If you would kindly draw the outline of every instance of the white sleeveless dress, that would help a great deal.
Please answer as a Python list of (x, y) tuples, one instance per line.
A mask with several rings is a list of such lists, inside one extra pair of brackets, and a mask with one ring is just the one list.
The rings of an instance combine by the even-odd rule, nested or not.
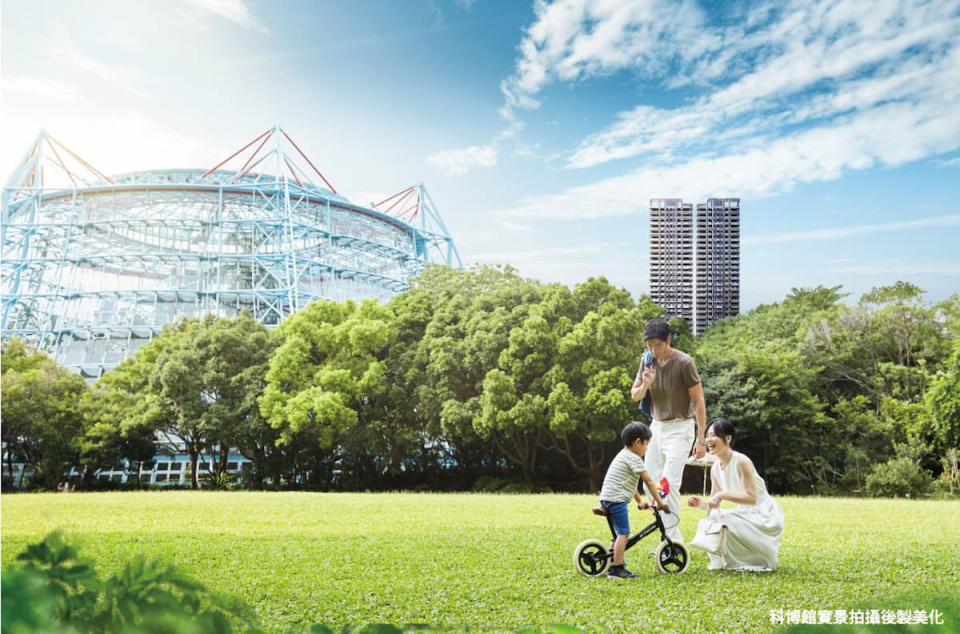
[[(784, 515), (778, 504), (768, 493), (763, 479), (756, 474), (755, 486), (757, 493), (757, 502), (753, 505), (739, 505), (733, 509), (721, 509), (711, 512), (713, 518), (718, 513), (726, 531), (724, 551), (720, 555), (709, 554), (710, 562), (708, 569), (771, 571), (777, 568), (777, 556), (784, 526)], [(739, 467), (740, 460), (747, 458), (735, 450), (728, 465), (724, 468), (718, 460), (711, 468), (711, 475), (717, 482), (721, 491), (741, 493), (744, 489)]]

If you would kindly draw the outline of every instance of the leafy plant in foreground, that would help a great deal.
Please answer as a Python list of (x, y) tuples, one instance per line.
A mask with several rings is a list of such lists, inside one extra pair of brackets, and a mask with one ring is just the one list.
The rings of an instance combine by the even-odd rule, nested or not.
[[(208, 591), (199, 583), (170, 566), (139, 558), (127, 564), (119, 574), (101, 582), (89, 559), (80, 558), (76, 549), (65, 542), (60, 532), (53, 532), (39, 542), (28, 546), (17, 558), (23, 566), (4, 568), (2, 576), (2, 632), (11, 634), (232, 634), (238, 621), (241, 625), (239, 630), (251, 634), (262, 631), (245, 622), (240, 609)], [(455, 632), (461, 629), (426, 625), (398, 625), (370, 623), (333, 628), (318, 623), (306, 630), (311, 634), (401, 634), (409, 632)], [(521, 630), (527, 634), (545, 633), (568, 634), (583, 631), (567, 625), (554, 625), (542, 630)]]
[(141, 558), (127, 564), (119, 574), (101, 582), (90, 560), (79, 558), (76, 549), (65, 543), (60, 532), (53, 532), (38, 543), (30, 545), (16, 559), (25, 562), (22, 568), (3, 570), (2, 605), (2, 630), (10, 633), (43, 632), (92, 632), (136, 634), (198, 633), (229, 634), (235, 630), (227, 616), (237, 616), (237, 610), (193, 580), (171, 567)]

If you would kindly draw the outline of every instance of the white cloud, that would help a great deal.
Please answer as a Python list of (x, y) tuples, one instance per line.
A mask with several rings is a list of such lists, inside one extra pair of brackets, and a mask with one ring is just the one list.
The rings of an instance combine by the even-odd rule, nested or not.
[[(904, 3), (812, 2), (803, 1), (787, 5), (776, 21), (747, 36), (737, 38), (743, 27), (729, 27), (718, 37), (707, 34), (700, 58), (680, 59), (676, 74), (699, 82), (717, 77), (717, 71), (704, 69), (707, 62), (734, 77), (734, 81), (685, 106), (669, 109), (641, 106), (620, 114), (616, 123), (584, 140), (568, 160), (568, 167), (588, 167), (612, 160), (653, 153), (666, 161), (710, 143), (715, 146), (760, 134), (777, 136), (780, 126), (815, 122), (848, 112), (873, 107), (891, 100), (921, 100), (958, 65), (955, 45), (960, 33), (960, 18), (955, 11), (955, 4), (946, 0), (913, 0)], [(637, 73), (648, 76), (652, 73), (647, 67), (635, 67)], [(732, 52), (743, 67), (733, 66)], [(663, 56), (668, 60), (676, 56), (669, 50)], [(755, 60), (748, 68), (742, 60)]]
[[(0, 136), (17, 139), (16, 143), (3, 145), (0, 149), (0, 163), (8, 166), (8, 174), (12, 173), (42, 127), (53, 137), (94, 168), (109, 176), (148, 169), (191, 168), (207, 169), (225, 157), (234, 147), (214, 147), (179, 130), (167, 127), (144, 113), (129, 111), (114, 111), (92, 116), (69, 109), (62, 109), (58, 115), (40, 120), (19, 117), (14, 121), (3, 121)], [(49, 164), (45, 176), (47, 187), (69, 186), (69, 177), (54, 166), (55, 161)], [(69, 169), (86, 178), (88, 174), (70, 154), (60, 151), (59, 156)], [(23, 133), (24, 126), (31, 129), (28, 141)]]
[(855, 0), (799, 0), (748, 5), (742, 18), (726, 20), (727, 26), (713, 27), (693, 2), (578, 0), (537, 1), (534, 22), (524, 33), (513, 73), (502, 84), (505, 102), (500, 114), (514, 123), (520, 109), (538, 108), (543, 88), (554, 82), (576, 82), (626, 69), (659, 88), (691, 84), (708, 91), (695, 101), (669, 108), (651, 105), (657, 101), (645, 96), (643, 104), (620, 114), (611, 126), (584, 139), (566, 159), (567, 168), (589, 167), (628, 157), (641, 157), (642, 165), (628, 173), (556, 193), (527, 197), (515, 206), (494, 213), (501, 220), (580, 219), (631, 214), (646, 209), (648, 197), (670, 196), (693, 198), (729, 195), (773, 196), (802, 183), (837, 179), (847, 171), (900, 164), (960, 149), (960, 120), (955, 113), (960, 97), (960, 17), (952, 0), (863, 3)]
[(533, 226), (529, 224), (520, 223), (503, 220), (504, 221), (499, 221), (499, 225), (508, 231), (513, 232), (529, 232), (534, 230)]
[(78, 93), (76, 86), (69, 83), (46, 77), (12, 76), (3, 77), (2, 90), (26, 94), (52, 100), (68, 102), (76, 101)]
[(429, 164), (447, 175), (463, 175), (475, 167), (491, 167), (497, 164), (497, 153), (496, 142), (481, 146), (472, 146), (465, 148), (440, 151), (426, 158)]
[[(110, 174), (146, 169), (185, 168), (204, 168), (211, 167), (230, 152), (231, 148), (210, 149), (209, 144), (163, 125), (144, 113), (126, 111), (110, 113), (92, 120), (86, 120), (80, 125), (60, 125), (54, 120), (48, 128), (53, 135), (105, 173)], [(58, 131), (62, 129), (70, 131), (68, 137)]]
[(90, 56), (77, 48), (68, 38), (65, 30), (60, 28), (56, 37), (50, 43), (48, 47), (49, 53), (59, 64), (71, 69), (93, 75), (106, 81), (118, 83), (128, 83), (134, 78), (141, 74), (139, 69), (124, 65), (105, 62)]
[(515, 138), (524, 127), (520, 121), (512, 121), (503, 129), (494, 136), (490, 143), (483, 145), (475, 145), (465, 148), (454, 149), (437, 152), (427, 157), (427, 162), (447, 175), (464, 175), (475, 167), (494, 167), (497, 163), (500, 146), (506, 142), (511, 141), (515, 156), (529, 156), (533, 154), (535, 149), (528, 145), (516, 142)]
[[(921, 228), (935, 228), (960, 227), (960, 215), (948, 215), (907, 221), (861, 225), (857, 226), (829, 228), (803, 232), (796, 232), (766, 235), (750, 236), (742, 238), (742, 244), (762, 244), (799, 241), (804, 240), (820, 240), (839, 239), (866, 234), (891, 231), (900, 231)], [(844, 259), (838, 259), (831, 262), (837, 262), (850, 261)]]
[(265, 26), (260, 23), (244, 0), (180, 0), (191, 8), (203, 13), (217, 16), (233, 22), (246, 29), (266, 33), (271, 32)]
[(595, 218), (630, 214), (645, 210), (650, 197), (675, 196), (700, 199), (712, 196), (764, 196), (791, 190), (797, 183), (833, 180), (849, 170), (879, 166), (892, 166), (960, 148), (960, 121), (956, 115), (955, 104), (960, 102), (960, 64), (941, 76), (941, 82), (922, 103), (895, 102), (879, 105), (869, 110), (844, 116), (829, 125), (797, 132), (744, 151), (717, 155), (704, 153), (685, 162), (659, 167), (644, 167), (620, 176), (569, 189), (557, 194), (528, 197), (517, 206), (495, 212), (498, 218), (514, 220)]
[[(649, 105), (656, 101), (644, 95), (644, 104), (619, 114), (614, 124), (585, 138), (565, 160), (567, 168), (591, 167), (621, 158), (642, 157), (643, 166), (625, 175), (549, 195), (528, 197), (515, 207), (500, 212), (501, 219), (578, 218), (628, 214), (645, 207), (650, 196), (771, 195), (793, 188), (797, 183), (838, 179), (844, 172), (880, 165), (895, 165), (960, 148), (960, 119), (955, 114), (960, 78), (960, 19), (954, 0), (913, 0), (867, 3), (850, 0), (799, 0), (750, 4), (722, 26), (713, 26), (694, 1), (640, 0), (536, 0), (534, 20), (520, 41), (514, 72), (500, 84), (505, 100), (500, 114), (514, 126), (519, 126), (518, 110), (539, 108), (542, 89), (554, 82), (572, 83), (625, 70), (658, 89), (690, 84), (709, 90), (697, 100), (671, 108)], [(498, 138), (489, 144), (433, 154), (429, 162), (450, 174), (462, 174), (479, 165), (495, 166)]]
[(526, 31), (518, 47), (520, 53), (513, 73), (500, 84), (506, 103), (500, 113), (507, 119), (513, 119), (517, 108), (531, 109), (540, 106), (536, 96), (544, 87), (555, 81), (573, 81), (611, 73), (623, 68), (642, 68), (652, 76), (661, 76), (667, 73), (671, 59), (663, 53), (685, 59), (701, 56), (704, 42), (714, 38), (705, 27), (703, 13), (692, 0), (558, 0), (552, 3), (538, 0), (535, 5), (536, 20)]

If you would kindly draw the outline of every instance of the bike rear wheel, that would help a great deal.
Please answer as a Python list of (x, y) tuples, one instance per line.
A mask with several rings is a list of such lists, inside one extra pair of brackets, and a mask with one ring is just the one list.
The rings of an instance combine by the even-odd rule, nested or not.
[(590, 539), (583, 542), (576, 547), (573, 556), (574, 567), (582, 574), (588, 576), (596, 576), (604, 573), (608, 567), (610, 560), (608, 553), (608, 545), (596, 539)]

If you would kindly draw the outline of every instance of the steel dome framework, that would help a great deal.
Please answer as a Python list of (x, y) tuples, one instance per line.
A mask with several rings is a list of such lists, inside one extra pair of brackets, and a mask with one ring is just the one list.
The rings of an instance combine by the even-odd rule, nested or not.
[(314, 299), (385, 299), (408, 288), (408, 280), (431, 262), (463, 267), (454, 243), (422, 182), (367, 208), (353, 203), (339, 194), (281, 127), (273, 127), (209, 170), (150, 170), (108, 177), (43, 131), (2, 191), (2, 336), (29, 339), (61, 363), (93, 379), (124, 360), (171, 322), (210, 313), (231, 318), (246, 309), (270, 328)]

